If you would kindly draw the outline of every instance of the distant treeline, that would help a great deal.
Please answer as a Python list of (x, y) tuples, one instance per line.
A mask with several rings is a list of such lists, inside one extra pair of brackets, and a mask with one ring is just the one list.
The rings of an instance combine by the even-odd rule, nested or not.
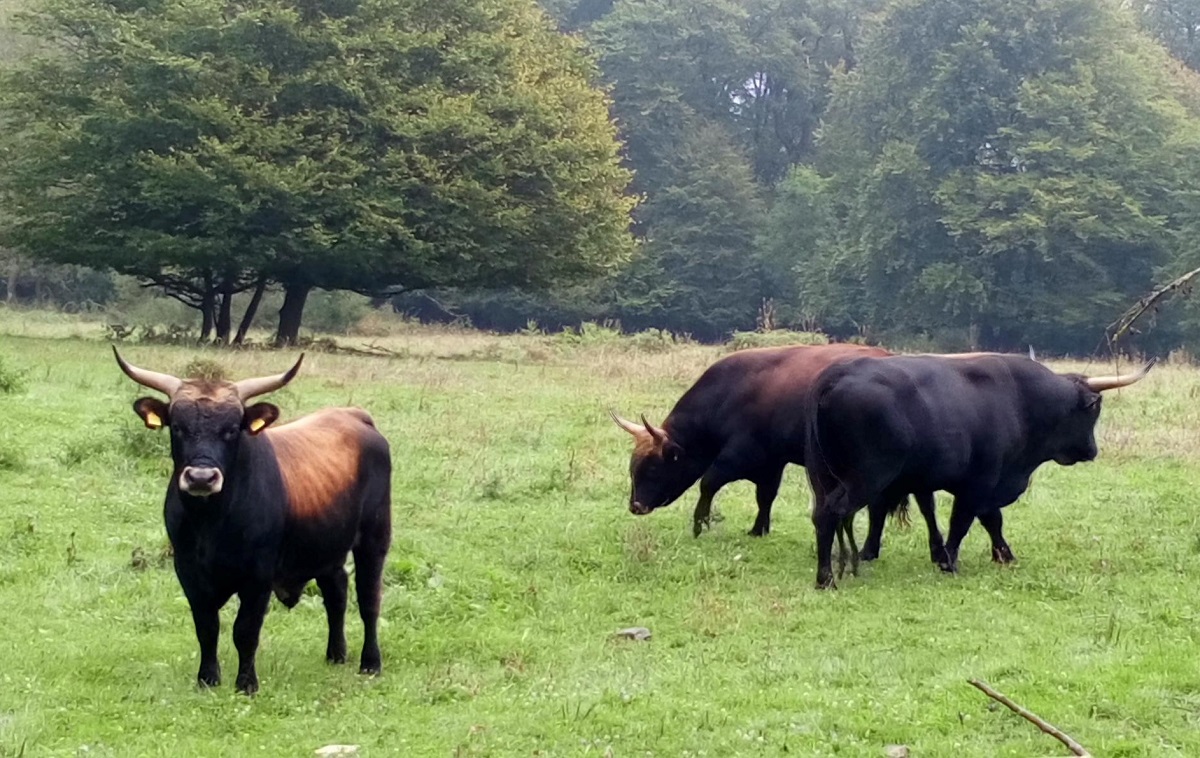
[[(21, 75), (8, 79), (9, 149), (0, 165), (0, 188), (11, 201), (8, 240), (30, 259), (80, 263), (133, 275), (199, 307), (219, 334), (229, 335), (231, 304), (280, 287), (302, 307), (311, 288), (346, 289), (375, 296), (428, 320), (463, 320), (500, 331), (612, 321), (631, 331), (658, 327), (709, 341), (765, 325), (823, 331), (834, 336), (942, 349), (982, 348), (1082, 354), (1101, 345), (1104, 327), (1154, 286), (1200, 264), (1200, 85), (1199, 0), (1129, 4), (1101, 0), (540, 0), (550, 22), (527, 0), (340, 2), (338, 23), (304, 3), (253, 0), (231, 17), (217, 0), (164, 1), (158, 22), (138, 14), (105, 53), (128, 69), (68, 67), (71, 80), (110, 93), (108, 75), (141, 84), (134, 91), (171, 103), (148, 132), (139, 103), (54, 98), (61, 78)], [(1185, 301), (1167, 307), (1128, 347), (1155, 352), (1200, 344), (1200, 311)], [(92, 7), (81, 0), (61, 0), (26, 33), (46, 36)], [(354, 49), (387, 65), (346, 68), (328, 51)], [(416, 20), (431, 30), (429, 40), (373, 33)], [(192, 79), (199, 61), (225, 60), (209, 79)], [(71, 179), (79, 174), (112, 178), (84, 193)], [(196, 37), (200, 16), (217, 31)], [(157, 156), (128, 164), (127, 154)]]

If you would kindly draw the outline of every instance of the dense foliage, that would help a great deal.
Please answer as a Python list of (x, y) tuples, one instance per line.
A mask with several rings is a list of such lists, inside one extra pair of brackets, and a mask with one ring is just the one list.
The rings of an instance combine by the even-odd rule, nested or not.
[(92, 3), (79, 0), (48, 0), (23, 20), (27, 35), (47, 42), (44, 54), (23, 60), (3, 81), (6, 124), (0, 178), (11, 219), (5, 231), (9, 243), (33, 257), (106, 268), (143, 277), (200, 308), (228, 337), (231, 296), (274, 281), (286, 290), (279, 337), (294, 340), (305, 298), (313, 287), (380, 293), (385, 287), (500, 284), (545, 286), (604, 271), (630, 253), (628, 171), (618, 165), (615, 132), (592, 69), (575, 41), (557, 33), (536, 7), (522, 0), (347, 0), (333, 4), (256, 0), (235, 7), (215, 0)]
[[(28, 29), (58, 51), (9, 81), (11, 134), (0, 180), (11, 194), (9, 237), (33, 258), (112, 267), (210, 301), (218, 332), (228, 293), (270, 282), (299, 289), (418, 290), (393, 302), (433, 319), (468, 318), (478, 326), (505, 329), (616, 321), (629, 329), (664, 328), (711, 340), (767, 323), (937, 348), (1018, 348), (1031, 342), (1044, 351), (1082, 353), (1097, 347), (1106, 324), (1157, 283), (1200, 263), (1189, 242), (1200, 223), (1200, 99), (1199, 4), (1156, 1), (1132, 7), (1110, 0), (795, 0), (541, 0), (456, 0), (446, 3), (351, 0), (320, 8), (282, 0), (254, 0), (235, 13), (209, 0), (102, 5), (53, 0)], [(1174, 307), (1135, 346), (1153, 351), (1200, 342), (1200, 319)], [(624, 231), (631, 209), (637, 249)], [(606, 83), (611, 102), (588, 84)]]

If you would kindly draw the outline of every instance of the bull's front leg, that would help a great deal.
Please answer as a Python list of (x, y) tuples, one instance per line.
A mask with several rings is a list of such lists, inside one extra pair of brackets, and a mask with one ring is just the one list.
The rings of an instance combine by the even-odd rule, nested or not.
[(1001, 509), (996, 507), (995, 509), (977, 516), (978, 520), (988, 533), (992, 543), (992, 560), (997, 563), (1006, 564), (1014, 562), (1015, 558), (1009, 546), (1005, 540), (1002, 531), (1003, 521)]
[(971, 504), (960, 497), (956, 497), (952, 510), (946, 548), (946, 562), (939, 565), (942, 570), (949, 573), (957, 573), (959, 549), (975, 518), (974, 509)]
[(203, 687), (215, 687), (220, 684), (221, 676), (220, 665), (217, 654), (220, 628), (219, 605), (210, 601), (191, 600), (191, 609), (197, 638), (200, 650), (200, 662), (197, 678), (198, 684)]
[(270, 595), (270, 585), (264, 585), (246, 589), (238, 593), (239, 599), (239, 608), (233, 630), (234, 643), (239, 655), (239, 667), (236, 683), (237, 690), (250, 696), (258, 691), (259, 685), (255, 664), (261, 629), (269, 605)]
[(698, 537), (705, 528), (711, 528), (712, 514), (712, 501), (717, 493), (728, 481), (715, 466), (707, 471), (700, 481), (700, 496), (693, 513), (693, 536)]
[(921, 493), (914, 493), (914, 497), (917, 502), (920, 512), (926, 523), (928, 534), (928, 541), (931, 561), (939, 566), (948, 565), (949, 561), (944, 541), (937, 522), (935, 496), (933, 492), (925, 492)]

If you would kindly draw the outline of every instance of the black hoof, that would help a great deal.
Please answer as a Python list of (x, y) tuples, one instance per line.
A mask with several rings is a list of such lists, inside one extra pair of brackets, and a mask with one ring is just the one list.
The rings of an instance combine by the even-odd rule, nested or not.
[(221, 678), (219, 669), (211, 671), (201, 671), (197, 676), (197, 685), (201, 688), (205, 688), (218, 687), (221, 682)]
[(1001, 547), (992, 549), (992, 561), (1001, 564), (1008, 564), (1012, 563), (1016, 560), (1010, 548), (1006, 545)]
[(373, 664), (364, 664), (360, 666), (359, 673), (365, 676), (377, 676), (381, 674), (381, 663), (375, 663)]
[(770, 531), (769, 525), (763, 526), (756, 524), (748, 531), (748, 536), (759, 537), (763, 537), (768, 535)]
[(239, 675), (236, 682), (237, 691), (249, 696), (255, 694), (259, 688), (259, 683), (256, 675)]
[(327, 652), (326, 659), (327, 663), (335, 665), (340, 665), (345, 663), (347, 659), (347, 654), (343, 651), (341, 652)]
[(859, 552), (859, 560), (866, 562), (877, 560), (879, 556), (879, 552), (878, 549), (869, 549), (865, 548)]

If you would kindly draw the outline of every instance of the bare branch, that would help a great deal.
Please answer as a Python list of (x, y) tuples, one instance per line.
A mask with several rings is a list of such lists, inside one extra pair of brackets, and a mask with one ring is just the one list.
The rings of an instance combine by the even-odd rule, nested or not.
[(1001, 703), (1011, 710), (1032, 723), (1045, 733), (1055, 738), (1068, 748), (1076, 756), (1082, 756), (1090, 758), (1091, 754), (1071, 737), (1025, 708), (1021, 706), (980, 680), (971, 678), (968, 683), (985, 693), (989, 697)]
[(1193, 279), (1200, 274), (1200, 267), (1179, 277), (1139, 300), (1137, 304), (1128, 310), (1119, 318), (1106, 328), (1105, 333), (1110, 350), (1120, 338), (1130, 331), (1134, 323), (1152, 308), (1157, 309), (1158, 303), (1170, 295), (1186, 286)]

